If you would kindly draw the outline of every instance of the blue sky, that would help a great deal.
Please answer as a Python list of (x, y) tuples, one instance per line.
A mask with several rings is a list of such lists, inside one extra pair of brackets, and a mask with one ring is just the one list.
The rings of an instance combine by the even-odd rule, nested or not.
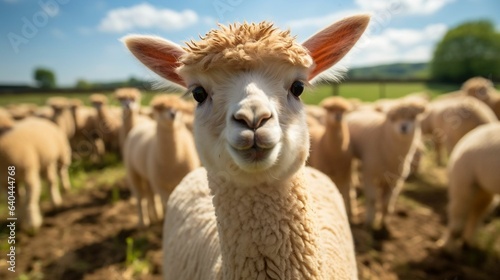
[(179, 43), (204, 34), (218, 23), (271, 20), (283, 28), (290, 28), (300, 41), (305, 40), (316, 31), (345, 16), (356, 13), (371, 12), (373, 19), (368, 32), (342, 64), (349, 67), (380, 64), (403, 61), (412, 62), (426, 61), (431, 57), (434, 45), (449, 29), (467, 20), (490, 19), (500, 31), (500, 0), (363, 0), (341, 1), (330, 0), (306, 1), (262, 0), (157, 1), (47, 0), (0, 0), (0, 83), (33, 83), (32, 74), (35, 67), (42, 66), (55, 71), (59, 86), (73, 86), (78, 78), (94, 81), (122, 80), (134, 76), (141, 79), (154, 80), (155, 76), (134, 60), (119, 40), (123, 36), (130, 33), (155, 34)]

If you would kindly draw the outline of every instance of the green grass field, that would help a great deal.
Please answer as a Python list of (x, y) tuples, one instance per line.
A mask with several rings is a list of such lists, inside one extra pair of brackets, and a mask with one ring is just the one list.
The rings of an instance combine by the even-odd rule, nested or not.
[[(396, 98), (404, 96), (410, 93), (426, 91), (434, 97), (438, 95), (459, 89), (459, 85), (432, 84), (418, 83), (387, 83), (383, 85), (376, 83), (345, 83), (338, 85), (338, 91), (339, 95), (348, 98), (358, 98), (364, 101), (373, 101), (382, 98)], [(39, 93), (15, 94), (8, 94), (0, 95), (0, 106), (4, 106), (9, 104), (22, 103), (34, 103), (38, 105), (43, 105), (48, 97), (55, 96), (63, 96), (71, 98), (79, 98), (89, 105), (89, 93), (82, 93), (77, 92), (73, 93), (47, 93), (43, 94)], [(324, 98), (334, 94), (334, 85), (319, 85), (308, 90), (301, 96), (305, 103), (312, 104), (317, 104)], [(147, 105), (156, 92), (145, 92), (143, 95), (142, 104)], [(118, 105), (111, 92), (104, 92), (110, 99), (111, 104)]]
[[(363, 101), (370, 102), (382, 98), (398, 98), (413, 93), (427, 91), (433, 98), (441, 94), (457, 90), (460, 87), (456, 85), (436, 84), (414, 83), (387, 83), (383, 84), (375, 83), (347, 83), (338, 85), (338, 94), (343, 97), (348, 98), (357, 98)], [(302, 97), (305, 103), (312, 104), (316, 104), (326, 97), (334, 94), (334, 85), (321, 85), (306, 92)]]

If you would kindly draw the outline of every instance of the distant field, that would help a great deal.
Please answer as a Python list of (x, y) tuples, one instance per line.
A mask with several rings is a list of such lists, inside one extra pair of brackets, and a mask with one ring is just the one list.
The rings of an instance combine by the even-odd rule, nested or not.
[[(439, 84), (435, 85), (430, 85), (423, 83), (388, 83), (384, 84), (374, 83), (346, 83), (338, 85), (338, 94), (343, 97), (350, 98), (357, 98), (363, 101), (374, 101), (381, 98), (398, 98), (406, 95), (410, 93), (427, 91), (433, 98), (441, 94), (453, 91), (458, 89), (458, 86), (450, 85), (443, 85)], [(321, 85), (321, 86), (314, 88), (306, 94), (302, 95), (303, 101), (309, 104), (317, 104), (325, 97), (333, 95), (334, 91), (334, 85)]]
[[(436, 84), (414, 83), (387, 83), (382, 85), (378, 83), (346, 83), (338, 85), (338, 91), (339, 95), (348, 98), (358, 98), (364, 101), (373, 101), (382, 98), (396, 98), (404, 96), (410, 93), (426, 91), (434, 97), (444, 93), (454, 91), (460, 87), (456, 85)], [(64, 96), (70, 98), (79, 98), (87, 104), (89, 104), (89, 93), (48, 93), (8, 94), (0, 95), (0, 106), (16, 103), (34, 103), (38, 105), (45, 104), (46, 99), (52, 96)], [(333, 95), (334, 91), (334, 85), (321, 85), (306, 91), (301, 97), (305, 103), (312, 104), (317, 104), (325, 97)], [(147, 92), (143, 94), (142, 104), (147, 105), (155, 93), (153, 92)], [(110, 99), (110, 104), (118, 105), (111, 92), (104, 92)]]

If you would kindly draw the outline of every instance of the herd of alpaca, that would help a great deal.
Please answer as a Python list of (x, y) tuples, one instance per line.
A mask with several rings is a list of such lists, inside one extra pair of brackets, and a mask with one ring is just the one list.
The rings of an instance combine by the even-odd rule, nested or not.
[[(114, 96), (122, 108), (110, 106), (107, 95), (94, 94), (89, 97), (91, 107), (84, 106), (81, 100), (52, 97), (43, 108), (32, 104), (0, 108), (0, 170), (16, 166), (16, 183), (25, 186), (18, 194), (21, 201), (21, 227), (28, 232), (35, 233), (43, 223), (39, 204), (43, 178), (47, 181), (53, 207), (62, 205), (59, 182), (65, 191), (70, 189), (68, 170), (71, 160), (87, 157), (100, 162), (106, 152), (113, 152), (123, 159), (127, 183), (137, 204), (138, 225), (142, 228), (163, 220), (163, 270), (165, 279), (358, 279), (354, 245), (350, 224), (357, 223), (356, 188), (359, 182), (365, 201), (365, 227), (375, 231), (388, 231), (388, 215), (394, 210), (396, 201), (405, 181), (426, 149), (423, 143), (428, 139), (434, 148), (438, 165), (447, 164), (449, 181), (448, 228), (437, 244), (450, 252), (458, 252), (461, 244), (474, 244), (474, 233), (496, 194), (500, 194), (500, 97), (489, 80), (478, 77), (466, 81), (460, 90), (431, 101), (419, 94), (393, 100), (383, 100), (370, 104), (338, 97), (325, 98), (318, 106), (304, 105), (300, 99), (305, 87), (332, 67), (353, 47), (368, 25), (369, 16), (361, 15), (346, 18), (323, 29), (299, 45), (289, 31), (281, 31), (269, 22), (222, 25), (183, 47), (155, 36), (128, 35), (122, 40), (137, 59), (160, 76), (190, 93), (197, 104), (193, 104), (177, 95), (157, 94), (147, 108), (141, 108), (141, 92), (134, 88), (117, 89)], [(444, 158), (441, 151), (443, 144), (449, 157)]]

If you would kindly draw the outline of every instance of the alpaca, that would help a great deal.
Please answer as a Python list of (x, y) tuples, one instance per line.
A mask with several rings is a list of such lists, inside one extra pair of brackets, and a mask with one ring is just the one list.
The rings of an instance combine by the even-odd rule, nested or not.
[[(21, 229), (33, 234), (42, 225), (42, 218), (39, 203), (42, 186), (40, 176), (45, 177), (49, 183), (50, 195), (54, 207), (60, 206), (62, 201), (59, 189), (58, 176), (65, 191), (70, 189), (68, 170), (71, 160), (71, 151), (68, 140), (64, 132), (56, 125), (48, 120), (36, 118), (27, 118), (16, 123), (4, 114), (0, 113), (0, 168), (7, 171), (9, 166), (15, 166), (15, 181), (18, 186), (24, 185), (24, 192), (17, 189), (15, 194), (19, 195)], [(5, 175), (0, 182), (4, 190), (7, 186), (7, 179)]]
[(11, 113), (7, 110), (3, 108), (0, 107), (0, 135), (4, 133), (6, 131), (12, 128), (15, 124), (15, 120), (11, 115)]
[(493, 87), (493, 83), (489, 80), (481, 77), (473, 77), (464, 82), (461, 88), (461, 90), (465, 95), (469, 96), (474, 97), (488, 104), (489, 99), (491, 94), (495, 91)]
[(67, 99), (63, 97), (53, 97), (48, 99), (46, 103), (53, 109), (53, 112), (51, 120), (60, 127), (62, 131), (66, 134), (67, 138), (70, 139), (74, 137), (75, 131), (74, 123), (71, 114), (69, 110), (69, 105)]
[(311, 149), (310, 156), (308, 161), (311, 166), (323, 172), (331, 178), (333, 182), (337, 185), (344, 200), (349, 220), (352, 221), (353, 215), (353, 209), (355, 212), (355, 191), (351, 187), (351, 172), (352, 152), (349, 146), (349, 133), (346, 121), (345, 122), (344, 114), (352, 109), (351, 104), (343, 98), (339, 97), (330, 97), (325, 99), (321, 102), (321, 106), (326, 111), (325, 126), (318, 126), (310, 127), (311, 143)]
[(88, 157), (96, 161), (101, 161), (104, 155), (105, 149), (103, 140), (98, 137), (97, 128), (98, 119), (97, 118), (97, 113), (93, 108), (84, 106), (82, 101), (78, 99), (71, 99), (69, 102), (70, 111), (73, 118), (75, 130), (75, 136), (70, 141), (73, 152), (74, 150), (73, 156), (77, 159)]
[(499, 120), (500, 118), (500, 96), (495, 89), (492, 82), (490, 80), (480, 77), (475, 77), (468, 80), (463, 84), (461, 88), (465, 95), (474, 97), (482, 101), (490, 107), (496, 115)]
[(139, 226), (147, 226), (150, 222), (150, 216), (152, 220), (162, 219), (162, 214), (159, 210), (162, 204), (154, 195), (159, 194), (164, 205), (166, 205), (171, 192), (180, 182), (185, 175), (200, 165), (199, 159), (196, 153), (194, 141), (191, 133), (186, 126), (183, 120), (183, 112), (187, 106), (184, 101), (175, 95), (158, 95), (151, 101), (151, 107), (153, 108), (156, 122), (149, 121), (139, 125), (132, 129), (126, 139), (124, 147), (124, 159), (129, 185), (132, 189), (138, 202)]
[(437, 244), (443, 246), (447, 251), (456, 252), (462, 242), (472, 245), (474, 234), (480, 222), (487, 210), (496, 194), (500, 194), (500, 177), (498, 173), (500, 169), (500, 123), (497, 122), (483, 125), (467, 133), (457, 144), (451, 155), (448, 167), (449, 181), (448, 228), (447, 233)]
[(21, 120), (33, 115), (37, 107), (36, 104), (26, 103), (22, 103), (20, 104), (11, 104), (5, 107), (10, 114), (11, 116), (14, 120)]
[[(352, 112), (346, 117), (349, 130), (351, 147), (354, 157), (361, 161), (362, 183), (366, 200), (365, 225), (376, 230), (387, 230), (386, 223), (386, 216), (393, 211), (397, 197), (405, 180), (409, 174), (411, 162), (419, 142), (421, 132), (417, 117), (425, 111), (425, 106), (421, 101), (403, 98), (397, 102), (395, 101), (386, 107), (382, 112), (366, 110)], [(381, 204), (378, 211), (376, 204)]]
[(443, 143), (449, 155), (458, 141), (467, 133), (478, 126), (484, 124), (498, 121), (492, 110), (482, 102), (472, 97), (466, 96), (453, 98), (436, 100), (428, 104), (426, 113), (422, 119), (421, 124), (423, 134), (431, 136), (436, 155), (436, 161), (438, 165), (443, 165), (442, 147)]
[[(392, 105), (396, 104), (402, 100), (412, 102), (423, 104), (428, 104), (431, 98), (430, 94), (427, 92), (415, 92), (407, 95), (402, 98), (398, 99), (380, 99), (372, 104), (374, 110), (381, 112), (386, 112)], [(408, 177), (416, 175), (419, 171), (420, 166), (420, 162), (425, 151), (425, 145), (422, 138), (419, 137), (416, 141), (416, 148), (410, 163), (410, 171)], [(423, 130), (421, 124), (421, 132)]]
[(122, 125), (119, 132), (119, 142), (120, 148), (123, 153), (123, 148), (126, 137), (132, 128), (136, 125), (143, 122), (149, 121), (150, 119), (140, 114), (141, 106), (141, 94), (139, 90), (135, 88), (120, 88), (115, 91), (115, 96), (119, 101), (122, 107)]
[(33, 115), (34, 116), (39, 118), (51, 120), (53, 115), (53, 110), (51, 107), (47, 106), (40, 106), (35, 109)]
[(108, 99), (105, 95), (99, 94), (92, 94), (90, 97), (91, 105), (96, 109), (97, 115), (97, 121), (95, 125), (98, 137), (102, 139), (105, 144), (105, 149), (109, 151), (116, 152), (120, 153), (119, 144), (119, 130), (122, 125), (121, 118), (119, 112), (113, 111), (107, 105)]
[(357, 279), (357, 272), (352, 238), (342, 198), (332, 181), (318, 170), (304, 166), (309, 152), (309, 138), (304, 107), (299, 97), (307, 83), (332, 66), (346, 54), (363, 33), (370, 17), (362, 15), (344, 19), (319, 32), (301, 45), (295, 42), (289, 31), (281, 31), (268, 22), (221, 25), (208, 33), (197, 42), (192, 41), (184, 48), (158, 37), (142, 36), (129, 36), (124, 39), (126, 45), (141, 62), (163, 77), (180, 86), (187, 87), (198, 104), (195, 115), (194, 131), (196, 146), (204, 168), (199, 168), (187, 175), (170, 196), (166, 213), (163, 242), (165, 279)]

